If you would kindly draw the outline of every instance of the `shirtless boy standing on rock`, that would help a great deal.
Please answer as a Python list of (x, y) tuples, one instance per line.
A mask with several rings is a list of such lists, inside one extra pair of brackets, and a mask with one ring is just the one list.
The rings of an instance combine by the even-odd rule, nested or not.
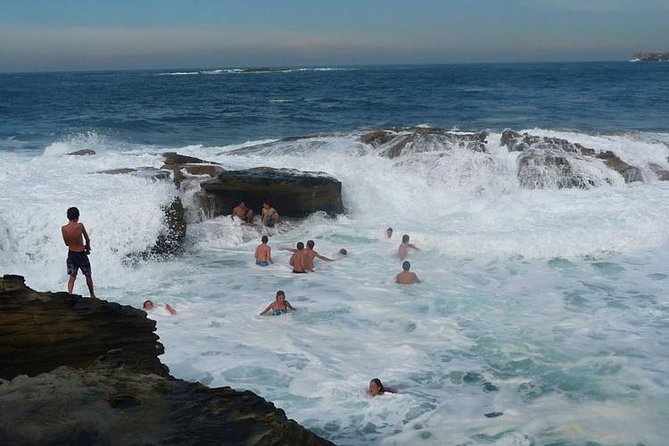
[(62, 233), (65, 245), (69, 248), (67, 260), (67, 273), (69, 277), (68, 284), (68, 293), (72, 293), (78, 270), (81, 269), (82, 273), (84, 274), (91, 298), (95, 297), (91, 272), (91, 268), (88, 256), (90, 252), (90, 239), (83, 224), (78, 221), (79, 217), (79, 211), (76, 207), (72, 207), (67, 210), (67, 215), (69, 222), (61, 228)]

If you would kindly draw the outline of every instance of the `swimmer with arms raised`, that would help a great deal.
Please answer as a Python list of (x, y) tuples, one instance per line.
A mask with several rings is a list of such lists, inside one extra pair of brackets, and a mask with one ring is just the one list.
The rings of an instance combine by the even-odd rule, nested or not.
[(293, 311), (297, 310), (286, 300), (284, 291), (280, 290), (276, 294), (276, 300), (268, 305), (267, 308), (260, 313), (260, 317), (268, 313), (271, 315), (279, 315), (287, 313), (289, 310)]
[(409, 244), (410, 237), (406, 234), (402, 236), (402, 242), (399, 247), (397, 255), (399, 256), (400, 260), (404, 260), (407, 257), (409, 249), (413, 249), (419, 251), (421, 250), (414, 245), (410, 243)]

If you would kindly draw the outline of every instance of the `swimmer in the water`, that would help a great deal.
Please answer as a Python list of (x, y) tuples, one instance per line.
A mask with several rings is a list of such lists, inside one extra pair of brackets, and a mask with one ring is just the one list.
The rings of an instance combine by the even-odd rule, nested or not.
[(272, 263), (273, 263), (271, 255), (271, 248), (268, 244), (268, 235), (263, 235), (261, 239), (261, 244), (256, 248), (254, 256), (257, 265), (262, 266), (267, 266)]
[(409, 235), (406, 234), (402, 236), (402, 242), (399, 247), (398, 250), (397, 256), (401, 259), (399, 260), (403, 260), (407, 257), (409, 249), (413, 249), (419, 251), (421, 250), (414, 245), (409, 242), (410, 238)]
[(419, 283), (420, 281), (417, 275), (413, 272), (409, 271), (411, 266), (409, 261), (404, 261), (402, 265), (403, 271), (396, 275), (396, 283), (401, 284), (410, 284)]
[[(143, 304), (143, 309), (146, 311), (150, 311), (154, 309), (155, 307), (154, 303), (150, 300), (146, 300)], [(165, 303), (164, 307), (167, 312), (171, 315), (174, 315), (178, 312), (170, 305)]]
[(367, 391), (368, 395), (373, 396), (383, 395), (385, 393), (396, 393), (395, 390), (384, 386), (379, 378), (375, 378), (370, 381), (369, 386)]
[(279, 315), (287, 313), (290, 310), (295, 311), (296, 309), (286, 300), (284, 291), (279, 290), (276, 294), (276, 300), (268, 305), (267, 308), (260, 313), (260, 316), (270, 313), (270, 315)]

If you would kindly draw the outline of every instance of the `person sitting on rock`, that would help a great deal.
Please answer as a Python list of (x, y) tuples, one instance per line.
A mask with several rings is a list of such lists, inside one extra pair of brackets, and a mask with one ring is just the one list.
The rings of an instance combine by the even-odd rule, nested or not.
[(411, 265), (409, 261), (404, 261), (402, 265), (403, 271), (396, 275), (396, 283), (401, 284), (410, 284), (419, 283), (420, 281), (418, 277), (415, 273), (409, 271)]
[(260, 317), (268, 313), (271, 315), (279, 315), (287, 313), (289, 310), (293, 311), (297, 310), (286, 300), (284, 291), (280, 290), (276, 294), (275, 301), (270, 303), (260, 314)]
[(384, 386), (379, 378), (375, 378), (370, 381), (369, 386), (367, 391), (368, 395), (373, 396), (377, 396), (382, 395), (386, 393), (397, 393), (395, 390)]
[(280, 218), (278, 212), (266, 202), (264, 202), (262, 212), (262, 222), (264, 226), (269, 227), (274, 227), (278, 222), (279, 224)]
[[(146, 311), (150, 311), (154, 309), (155, 307), (154, 303), (150, 300), (146, 300), (143, 304), (143, 309)], [(169, 314), (174, 316), (177, 312), (173, 307), (168, 304), (165, 304), (164, 307)]]

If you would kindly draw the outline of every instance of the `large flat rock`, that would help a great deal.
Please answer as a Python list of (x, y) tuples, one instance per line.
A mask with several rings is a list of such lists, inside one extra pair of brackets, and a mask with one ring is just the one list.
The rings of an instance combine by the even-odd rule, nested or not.
[(221, 172), (217, 177), (201, 183), (201, 188), (210, 199), (210, 209), (214, 216), (230, 214), (233, 208), (241, 201), (258, 213), (265, 201), (272, 205), (282, 217), (304, 217), (315, 212), (322, 211), (332, 215), (344, 212), (341, 193), (341, 182), (322, 172), (306, 172), (289, 169), (277, 169), (266, 167), (252, 168), (254, 169)]

